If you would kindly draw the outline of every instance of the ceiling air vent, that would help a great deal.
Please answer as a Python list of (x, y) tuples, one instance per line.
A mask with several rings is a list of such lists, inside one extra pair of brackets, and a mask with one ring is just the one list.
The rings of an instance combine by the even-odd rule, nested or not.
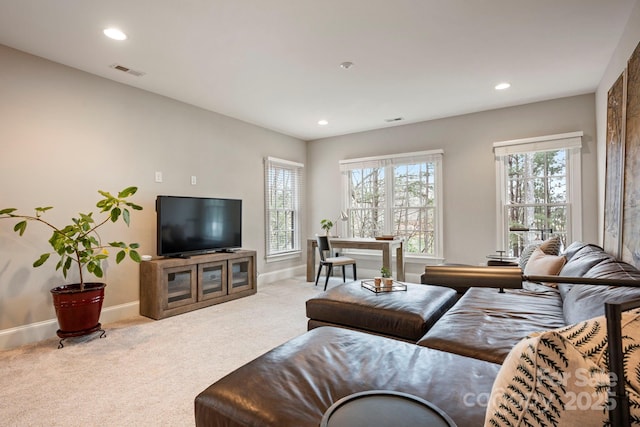
[(395, 117), (397, 118), (393, 118), (385, 119), (385, 121), (389, 123), (393, 122), (402, 121), (403, 119), (403, 117)]
[(139, 71), (134, 70), (124, 66), (117, 64), (113, 64), (109, 67), (126, 73), (137, 77), (140, 77), (146, 74), (146, 73)]

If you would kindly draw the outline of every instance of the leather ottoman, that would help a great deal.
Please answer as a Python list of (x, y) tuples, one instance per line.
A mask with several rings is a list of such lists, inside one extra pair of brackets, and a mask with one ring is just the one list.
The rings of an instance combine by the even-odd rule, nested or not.
[(436, 286), (406, 283), (408, 290), (376, 293), (362, 287), (360, 280), (336, 286), (306, 301), (306, 312), (308, 319), (308, 330), (323, 326), (334, 326), (366, 332), (416, 343), (430, 328), (457, 300), (457, 294), (453, 289)]

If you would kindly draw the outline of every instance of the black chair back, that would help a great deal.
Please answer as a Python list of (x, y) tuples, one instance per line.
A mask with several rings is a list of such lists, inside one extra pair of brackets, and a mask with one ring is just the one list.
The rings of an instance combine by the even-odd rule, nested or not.
[(329, 253), (330, 255), (331, 251), (331, 250), (328, 237), (326, 236), (317, 235), (316, 238), (321, 261), (325, 261), (325, 252)]

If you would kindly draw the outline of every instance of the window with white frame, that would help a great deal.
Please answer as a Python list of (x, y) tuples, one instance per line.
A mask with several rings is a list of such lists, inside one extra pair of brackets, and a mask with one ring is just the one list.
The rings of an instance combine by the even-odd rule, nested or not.
[(344, 206), (348, 216), (347, 235), (351, 237), (374, 237), (382, 235), (391, 235), (403, 238), (405, 242), (405, 250), (408, 254), (441, 257), (442, 251), (442, 150), (428, 151), (339, 161), (343, 177)]
[(287, 256), (299, 255), (300, 251), (300, 223), (301, 197), (303, 164), (271, 157), (267, 157), (265, 161), (265, 213), (266, 223), (265, 227), (266, 233), (266, 259), (272, 259)]
[(582, 132), (569, 133), (493, 143), (496, 161), (498, 213), (497, 218), (498, 240), (508, 256), (519, 256), (525, 246), (534, 241), (544, 240), (553, 235), (559, 236), (565, 247), (568, 242), (581, 238), (581, 144)]

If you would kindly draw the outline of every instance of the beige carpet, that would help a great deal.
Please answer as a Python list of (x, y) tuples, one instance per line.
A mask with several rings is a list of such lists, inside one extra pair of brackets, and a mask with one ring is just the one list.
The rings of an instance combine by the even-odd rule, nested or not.
[(196, 395), (219, 378), (285, 341), (306, 331), (305, 301), (322, 290), (300, 279), (259, 286), (258, 294), (159, 321), (139, 317), (126, 321), (105, 325), (107, 338), (74, 339), (65, 343), (64, 349), (57, 349), (57, 340), (53, 339), (0, 353), (0, 425), (7, 426), (194, 426), (193, 403)]

